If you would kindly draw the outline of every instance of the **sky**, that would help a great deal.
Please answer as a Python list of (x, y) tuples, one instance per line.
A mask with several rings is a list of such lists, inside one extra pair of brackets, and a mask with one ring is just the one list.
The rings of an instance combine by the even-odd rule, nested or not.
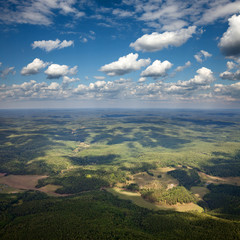
[(240, 108), (240, 1), (218, 0), (111, 0), (0, 0), (0, 109), (17, 108), (223, 108), (227, 109)]

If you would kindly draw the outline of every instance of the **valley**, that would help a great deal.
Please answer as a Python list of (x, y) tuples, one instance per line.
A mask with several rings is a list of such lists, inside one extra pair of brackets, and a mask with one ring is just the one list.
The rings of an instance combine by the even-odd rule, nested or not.
[[(172, 239), (167, 224), (162, 226), (162, 221), (179, 221), (172, 216), (177, 216), (180, 222), (176, 224), (175, 234), (180, 231), (178, 239), (187, 239), (184, 224), (191, 224), (191, 232), (198, 238), (216, 235), (217, 230), (223, 234), (217, 238), (233, 239), (240, 234), (240, 173), (240, 115), (237, 111), (233, 112), (174, 110), (140, 110), (136, 111), (120, 110), (28, 110), (1, 110), (0, 147), (0, 176), (1, 224), (0, 237), (7, 239), (15, 239), (14, 232), (21, 225), (28, 224), (28, 229), (40, 228), (37, 239), (48, 238), (50, 233), (42, 232), (45, 220), (61, 214), (70, 221), (74, 213), (71, 209), (78, 209), (77, 217), (79, 226), (90, 221), (85, 230), (89, 231), (86, 239), (99, 239), (90, 234), (94, 228), (94, 220), (102, 229), (100, 235), (109, 236), (109, 230), (121, 239), (124, 234), (131, 240), (130, 228), (134, 237), (144, 235), (144, 239)], [(121, 228), (115, 226), (107, 227), (111, 218), (115, 218)], [(33, 217), (38, 221), (27, 223), (25, 219)], [(51, 224), (58, 225), (57, 220), (51, 219)], [(112, 209), (109, 216), (104, 209)], [(84, 236), (79, 232), (74, 231), (76, 236)], [(231, 229), (236, 233), (229, 238)], [(87, 212), (91, 204), (93, 213)], [(214, 227), (208, 230), (209, 221)], [(199, 233), (199, 228), (204, 229), (204, 233)], [(62, 208), (62, 204), (69, 207)], [(194, 217), (195, 224), (191, 222)], [(227, 229), (223, 228), (223, 222)]]

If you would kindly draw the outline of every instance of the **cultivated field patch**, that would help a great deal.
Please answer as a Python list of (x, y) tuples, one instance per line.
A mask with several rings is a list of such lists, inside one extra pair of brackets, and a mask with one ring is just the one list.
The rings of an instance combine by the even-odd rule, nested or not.
[(5, 184), (13, 188), (19, 189), (32, 190), (36, 190), (35, 186), (37, 185), (38, 181), (38, 180), (43, 179), (48, 177), (49, 176), (33, 175), (7, 175), (9, 176), (4, 176), (0, 178), (0, 183)]
[(2, 174), (1, 173), (0, 180), (0, 188), (2, 189), (2, 193), (14, 193), (18, 192), (22, 190), (35, 190), (47, 193), (48, 195), (55, 196), (67, 196), (70, 194), (61, 194), (55, 193), (56, 190), (61, 187), (61, 186), (49, 184), (41, 188), (38, 188), (34, 187), (38, 184), (38, 180), (47, 178), (49, 176), (33, 175), (10, 175), (6, 176)]
[(147, 201), (142, 198), (140, 193), (135, 193), (123, 190), (123, 189), (118, 188), (114, 187), (116, 188), (110, 188), (106, 189), (106, 190), (114, 195), (119, 197), (120, 199), (129, 200), (131, 201), (135, 204), (141, 207), (142, 207), (157, 211), (160, 210), (171, 210), (181, 212), (195, 211), (202, 212), (203, 210), (201, 207), (196, 204), (192, 203), (178, 204), (180, 203), (173, 205), (161, 204), (157, 204), (151, 203)]
[(217, 184), (228, 184), (233, 185), (240, 186), (240, 177), (221, 177), (213, 176), (206, 174), (202, 172), (198, 172), (199, 175), (202, 181), (207, 183), (208, 184), (212, 184), (210, 183)]

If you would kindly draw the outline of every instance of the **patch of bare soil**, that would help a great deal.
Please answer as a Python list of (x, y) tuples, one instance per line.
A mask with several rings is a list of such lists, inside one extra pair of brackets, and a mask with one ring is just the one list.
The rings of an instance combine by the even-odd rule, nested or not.
[(9, 176), (4, 176), (0, 178), (0, 183), (5, 184), (11, 187), (18, 189), (30, 190), (34, 190), (36, 189), (35, 187), (40, 179), (43, 179), (48, 177), (49, 176), (33, 175), (7, 175)]
[(198, 172), (199, 175), (202, 181), (207, 183), (208, 184), (212, 183), (215, 184), (228, 184), (233, 185), (240, 186), (240, 177), (219, 177), (208, 175), (202, 172)]
[[(70, 194), (61, 194), (55, 193), (56, 189), (57, 189), (62, 186), (52, 185), (47, 185), (41, 188), (37, 188), (35, 187), (40, 179), (43, 179), (48, 177), (49, 176), (39, 175), (10, 175), (4, 176), (6, 175), (2, 173), (0, 176), (0, 184), (4, 184), (14, 189), (25, 190), (35, 190), (44, 192), (52, 196), (67, 196)], [(10, 192), (13, 193), (17, 191), (15, 191)]]

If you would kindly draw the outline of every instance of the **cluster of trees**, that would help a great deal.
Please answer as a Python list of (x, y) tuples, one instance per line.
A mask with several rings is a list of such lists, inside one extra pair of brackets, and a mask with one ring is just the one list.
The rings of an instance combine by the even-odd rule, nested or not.
[(240, 176), (240, 151), (237, 151), (234, 155), (231, 154), (223, 152), (214, 152), (214, 155), (218, 157), (212, 159), (207, 163), (205, 163), (205, 165), (201, 167), (204, 172), (210, 175), (218, 176), (223, 177), (235, 177)]
[(82, 166), (89, 165), (94, 165), (109, 164), (113, 163), (116, 159), (120, 157), (119, 155), (113, 154), (109, 154), (107, 155), (91, 156), (92, 155), (81, 157), (70, 157), (70, 159), (74, 164), (79, 165), (84, 165)]
[(132, 173), (133, 174), (141, 172), (146, 172), (150, 175), (152, 176), (153, 174), (148, 171), (154, 169), (158, 168), (156, 163), (140, 162), (142, 163), (137, 163), (135, 167), (121, 167), (122, 170), (128, 171)]
[(196, 202), (196, 200), (197, 200), (195, 196), (185, 188), (182, 186), (178, 186), (171, 189), (167, 190), (163, 188), (155, 190), (156, 189), (142, 189), (141, 192), (142, 197), (147, 200), (151, 202), (165, 203), (171, 205), (173, 205), (177, 203), (185, 203)]
[(101, 179), (93, 177), (75, 176), (71, 176), (69, 177), (65, 177), (60, 179), (56, 179), (56, 182), (53, 184), (57, 184), (60, 183), (59, 180), (61, 181), (61, 185), (63, 185), (63, 187), (56, 190), (56, 193), (65, 194), (73, 194), (82, 192), (87, 191), (97, 190), (101, 188), (102, 187), (109, 187), (109, 183)]
[(217, 185), (211, 184), (207, 187), (210, 191), (210, 192), (204, 196), (204, 201), (207, 202), (208, 206), (209, 209), (214, 211), (215, 212), (227, 214), (231, 214), (240, 216), (240, 187), (238, 186), (229, 185), (223, 184)]
[(42, 179), (39, 180), (37, 186), (35, 186), (39, 188), (47, 185), (48, 184), (60, 185), (62, 188), (57, 189), (56, 192), (62, 194), (73, 194), (82, 192), (86, 191), (97, 190), (104, 187), (108, 187), (113, 186), (117, 183), (126, 181), (126, 174), (121, 171), (115, 171), (97, 170), (95, 171), (91, 170), (77, 169), (79, 170), (69, 172), (62, 176), (57, 175)]
[(168, 174), (175, 178), (179, 181), (179, 185), (183, 186), (188, 189), (189, 189), (193, 186), (194, 186), (198, 185), (201, 181), (199, 176), (196, 170), (194, 169), (175, 169), (177, 170), (169, 171)]
[(135, 183), (132, 183), (126, 186), (126, 188), (127, 190), (135, 192), (140, 190), (139, 185)]

